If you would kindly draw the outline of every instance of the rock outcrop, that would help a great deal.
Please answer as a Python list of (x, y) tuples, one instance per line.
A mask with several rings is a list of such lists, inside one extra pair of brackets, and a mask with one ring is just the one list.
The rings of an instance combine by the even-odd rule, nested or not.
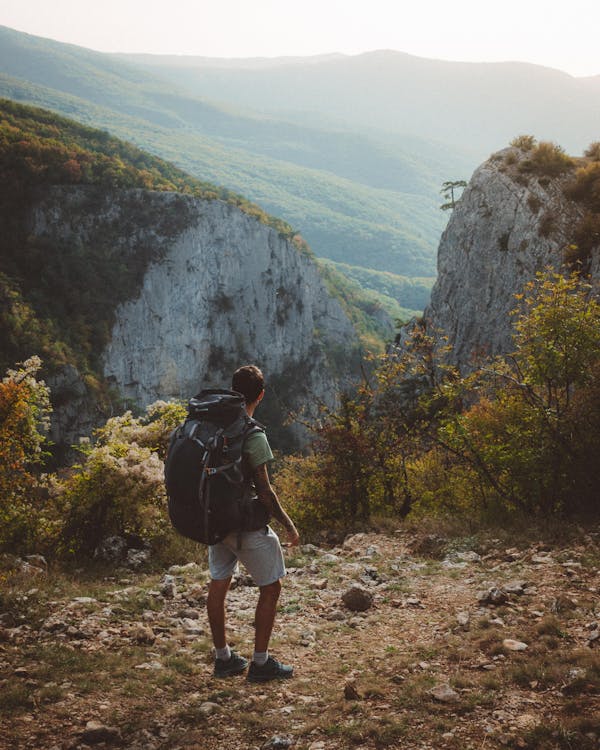
[[(104, 194), (95, 187), (54, 187), (36, 207), (31, 230), (54, 245), (62, 243), (99, 244), (101, 252), (110, 252), (116, 264), (141, 263), (138, 288), (115, 309), (109, 344), (99, 357), (105, 377), (125, 401), (142, 408), (157, 399), (187, 398), (204, 387), (228, 386), (233, 368), (254, 361), (264, 369), (268, 381), (270, 401), (260, 413), (264, 419), (319, 402), (334, 405), (341, 377), (348, 378), (348, 354), (358, 346), (357, 334), (338, 301), (328, 293), (313, 259), (275, 231), (232, 205), (171, 193), (125, 190)], [(66, 392), (56, 407), (54, 440), (72, 442), (89, 428), (95, 417), (84, 407), (86, 392), (73, 367), (54, 379)]]
[[(570, 176), (550, 179), (522, 173), (518, 166), (528, 155), (517, 148), (508, 148), (494, 155), (477, 169), (456, 206), (440, 242), (438, 253), (438, 279), (432, 291), (431, 301), (423, 316), (430, 331), (447, 336), (451, 350), (449, 360), (467, 371), (478, 356), (506, 353), (512, 350), (511, 310), (516, 307), (515, 294), (540, 271), (549, 266), (559, 269), (563, 264), (566, 247), (572, 240), (574, 226), (581, 217), (581, 208), (565, 196), (564, 187)], [(597, 273), (598, 256), (592, 259), (592, 273)]]

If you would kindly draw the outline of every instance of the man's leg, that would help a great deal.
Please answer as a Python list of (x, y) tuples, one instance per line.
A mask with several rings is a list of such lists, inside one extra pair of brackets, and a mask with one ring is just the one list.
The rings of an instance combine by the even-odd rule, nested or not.
[(207, 602), (207, 612), (214, 645), (216, 649), (221, 649), (226, 647), (225, 611), (225, 600), (231, 581), (231, 577), (220, 580), (211, 580), (209, 587)]
[(216, 653), (214, 672), (215, 677), (227, 677), (239, 674), (246, 669), (248, 661), (231, 650), (227, 644), (225, 622), (225, 598), (231, 582), (231, 577), (224, 579), (214, 579), (210, 581), (207, 603), (207, 611)]
[(268, 585), (260, 587), (260, 593), (255, 615), (255, 651), (260, 653), (267, 652), (276, 614), (277, 604), (281, 590), (281, 582), (278, 580)]

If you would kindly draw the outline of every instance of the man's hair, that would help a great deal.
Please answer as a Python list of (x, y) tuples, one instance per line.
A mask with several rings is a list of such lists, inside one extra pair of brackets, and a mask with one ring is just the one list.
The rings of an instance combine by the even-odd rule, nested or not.
[(247, 365), (241, 367), (234, 372), (232, 379), (232, 389), (242, 394), (245, 398), (247, 404), (254, 403), (264, 388), (264, 376), (260, 369), (254, 365)]

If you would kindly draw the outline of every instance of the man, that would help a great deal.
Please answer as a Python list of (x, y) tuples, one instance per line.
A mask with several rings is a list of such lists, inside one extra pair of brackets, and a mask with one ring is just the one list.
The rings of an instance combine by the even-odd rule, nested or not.
[[(277, 604), (281, 589), (281, 578), (286, 574), (282, 550), (278, 537), (267, 525), (270, 516), (280, 522), (287, 531), (289, 543), (293, 546), (298, 544), (299, 536), (294, 524), (282, 508), (270, 483), (267, 465), (274, 458), (264, 431), (258, 431), (247, 438), (243, 451), (243, 459), (247, 476), (251, 477), (264, 515), (264, 527), (257, 531), (234, 532), (219, 543), (209, 547), (209, 565), (211, 578), (207, 603), (208, 616), (216, 653), (214, 673), (218, 677), (225, 677), (241, 673), (247, 668), (248, 661), (230, 649), (226, 640), (225, 617), (225, 600), (238, 560), (242, 562), (260, 590), (255, 616), (255, 648), (247, 679), (252, 682), (266, 682), (273, 679), (292, 677), (293, 667), (282, 664), (269, 655), (268, 646), (275, 618)], [(232, 389), (245, 397), (247, 414), (251, 417), (264, 397), (264, 377), (259, 368), (253, 365), (240, 367), (233, 375)]]

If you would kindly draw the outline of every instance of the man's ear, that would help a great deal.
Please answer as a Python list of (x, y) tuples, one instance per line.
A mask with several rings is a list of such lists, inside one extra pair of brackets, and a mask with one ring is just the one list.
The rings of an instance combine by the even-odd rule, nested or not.
[(265, 394), (265, 390), (263, 389), (259, 395), (257, 399), (257, 403), (259, 403), (262, 401)]

